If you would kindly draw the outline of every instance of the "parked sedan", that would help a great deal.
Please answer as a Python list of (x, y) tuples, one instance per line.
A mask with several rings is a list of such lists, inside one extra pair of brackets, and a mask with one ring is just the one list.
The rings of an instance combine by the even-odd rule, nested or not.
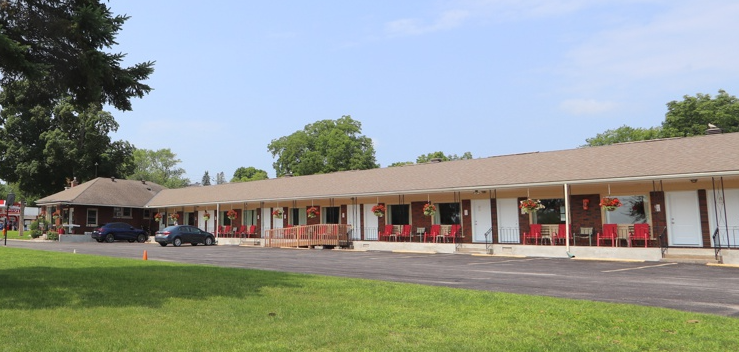
[(117, 240), (127, 240), (128, 242), (132, 242), (136, 241), (140, 243), (146, 242), (148, 238), (148, 235), (144, 229), (135, 228), (129, 224), (121, 222), (113, 222), (111, 223), (107, 223), (97, 228), (92, 232), (91, 237), (98, 242), (104, 242), (111, 243)]
[(207, 246), (215, 244), (215, 238), (213, 234), (201, 230), (195, 226), (183, 225), (168, 226), (162, 230), (156, 232), (155, 237), (155, 241), (159, 243), (162, 246), (166, 246), (171, 243), (176, 247), (180, 247), (182, 243), (189, 243), (194, 246), (201, 243)]

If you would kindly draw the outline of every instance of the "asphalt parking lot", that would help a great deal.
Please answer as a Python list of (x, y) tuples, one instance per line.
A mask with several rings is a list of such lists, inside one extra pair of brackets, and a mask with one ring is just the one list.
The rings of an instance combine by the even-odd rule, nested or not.
[(589, 261), (573, 259), (536, 258), (517, 258), (494, 256), (476, 256), (464, 254), (427, 254), (309, 249), (284, 249), (230, 246), (203, 246), (161, 247), (156, 244), (147, 244), (120, 242), (112, 243), (75, 243), (8, 241), (8, 247), (141, 259), (145, 250), (149, 260), (168, 261), (230, 267), (359, 278), (471, 289), (652, 306), (735, 317), (739, 318), (739, 268), (676, 263)]

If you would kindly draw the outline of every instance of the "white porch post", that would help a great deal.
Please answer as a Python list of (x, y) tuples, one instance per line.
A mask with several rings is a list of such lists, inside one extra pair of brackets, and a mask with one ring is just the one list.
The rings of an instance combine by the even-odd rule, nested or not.
[(214, 230), (216, 239), (220, 238), (219, 237), (219, 231), (218, 233), (219, 228), (218, 224), (220, 212), (220, 205), (218, 202), (216, 205), (216, 212), (214, 215)]
[(565, 183), (564, 186), (565, 207), (565, 211), (566, 237), (566, 251), (569, 252), (570, 248), (570, 235), (571, 231), (570, 226), (570, 205), (569, 192), (569, 188), (567, 183)]

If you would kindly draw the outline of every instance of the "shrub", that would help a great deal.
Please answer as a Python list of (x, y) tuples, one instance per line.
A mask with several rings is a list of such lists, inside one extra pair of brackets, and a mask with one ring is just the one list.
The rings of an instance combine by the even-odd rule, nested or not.
[(29, 228), (30, 230), (30, 234), (32, 238), (37, 238), (41, 236), (47, 228), (48, 226), (47, 222), (43, 219), (39, 219), (32, 221)]

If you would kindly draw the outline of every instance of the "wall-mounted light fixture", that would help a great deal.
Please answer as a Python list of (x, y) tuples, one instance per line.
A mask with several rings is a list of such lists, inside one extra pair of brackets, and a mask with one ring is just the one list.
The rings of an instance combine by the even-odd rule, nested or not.
[(481, 192), (479, 190), (475, 190), (474, 189), (473, 194), (478, 194)]
[(696, 179), (690, 179), (690, 182), (693, 183), (697, 183), (698, 180)]
[(655, 204), (654, 207), (654, 211), (657, 212), (661, 212), (661, 208), (660, 204)]
[(589, 204), (590, 200), (588, 199), (583, 199), (582, 204), (583, 210), (588, 210), (589, 206)]

